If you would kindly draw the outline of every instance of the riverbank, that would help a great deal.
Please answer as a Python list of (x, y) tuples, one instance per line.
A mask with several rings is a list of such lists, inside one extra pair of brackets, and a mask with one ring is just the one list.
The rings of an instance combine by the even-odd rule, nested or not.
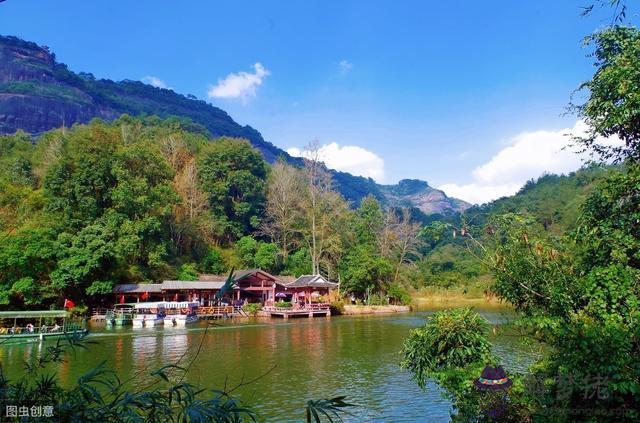
[(364, 305), (345, 305), (342, 314), (345, 315), (351, 315), (374, 314), (382, 314), (403, 313), (411, 311), (411, 307), (404, 305), (376, 305), (378, 306), (370, 305), (372, 306)]
[(504, 308), (510, 306), (496, 297), (487, 293), (486, 289), (481, 289), (481, 287), (476, 287), (466, 288), (462, 287), (457, 288), (442, 289), (442, 288), (423, 289), (413, 295), (412, 301), (412, 305), (418, 309), (429, 307), (444, 308), (481, 306), (485, 308)]

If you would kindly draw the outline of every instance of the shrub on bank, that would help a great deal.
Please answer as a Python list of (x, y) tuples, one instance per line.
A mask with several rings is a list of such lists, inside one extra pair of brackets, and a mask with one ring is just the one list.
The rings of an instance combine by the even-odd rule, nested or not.
[(335, 301), (330, 304), (330, 308), (332, 316), (333, 315), (339, 315), (344, 314), (345, 309), (345, 305), (343, 301), (339, 300), (340, 301)]
[(255, 315), (262, 309), (262, 305), (258, 303), (247, 303), (242, 306), (243, 311), (248, 314)]
[(69, 310), (70, 316), (72, 318), (76, 318), (87, 317), (89, 313), (89, 308), (85, 305), (77, 305), (75, 306)]

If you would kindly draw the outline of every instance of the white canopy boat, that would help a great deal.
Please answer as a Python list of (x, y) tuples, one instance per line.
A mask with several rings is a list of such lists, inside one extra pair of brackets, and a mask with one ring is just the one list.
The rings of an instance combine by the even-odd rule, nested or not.
[(165, 306), (165, 302), (142, 302), (134, 304), (134, 312), (135, 314), (132, 323), (134, 328), (151, 327), (165, 323), (164, 322), (164, 318), (166, 315)]
[(187, 324), (194, 323), (198, 321), (197, 309), (200, 304), (197, 302), (190, 301), (186, 302), (164, 302), (164, 307), (167, 315), (164, 318), (164, 326), (186, 326)]

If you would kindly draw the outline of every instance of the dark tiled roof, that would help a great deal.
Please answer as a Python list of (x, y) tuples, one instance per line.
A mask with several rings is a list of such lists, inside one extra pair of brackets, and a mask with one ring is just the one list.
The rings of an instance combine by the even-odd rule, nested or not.
[(280, 275), (276, 277), (278, 278), (278, 279), (282, 284), (286, 285), (293, 282), (297, 279), (295, 276), (284, 275)]
[(223, 281), (176, 281), (171, 280), (167, 281), (164, 281), (161, 286), (163, 291), (170, 290), (217, 290), (221, 289), (225, 282)]
[(200, 281), (222, 282), (226, 282), (228, 275), (224, 275), (206, 274), (199, 274), (198, 279)]
[(162, 284), (122, 284), (118, 285), (115, 285), (113, 289), (113, 293), (142, 293), (146, 292), (153, 293), (160, 293), (162, 290)]
[(332, 289), (337, 288), (337, 283), (330, 282), (325, 279), (320, 275), (304, 275), (293, 281), (284, 285), (288, 288), (300, 288), (304, 287), (317, 288), (327, 288)]
[(247, 270), (240, 270), (236, 271), (233, 275), (236, 282), (241, 280), (247, 277), (260, 273), (277, 283), (281, 283), (278, 277), (272, 275), (265, 271), (261, 269), (249, 269)]
[[(223, 275), (201, 274), (198, 281), (165, 281), (161, 284), (126, 284), (116, 285), (113, 290), (114, 293), (142, 293), (146, 292), (153, 293), (158, 293), (168, 290), (186, 290), (190, 289), (195, 290), (199, 289), (210, 290), (220, 290), (227, 280), (228, 275)], [(260, 273), (266, 277), (273, 280), (279, 284), (283, 283), (279, 278), (272, 275), (267, 272), (260, 269), (250, 269), (248, 270), (239, 270), (234, 273), (234, 280), (238, 281), (255, 274)]]

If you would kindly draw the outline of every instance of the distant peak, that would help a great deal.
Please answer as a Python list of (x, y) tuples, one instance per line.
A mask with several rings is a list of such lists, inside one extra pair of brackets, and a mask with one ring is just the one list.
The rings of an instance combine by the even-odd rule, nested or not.
[(405, 195), (415, 193), (430, 188), (427, 182), (422, 180), (416, 179), (403, 179), (398, 182), (397, 186), (397, 190)]

